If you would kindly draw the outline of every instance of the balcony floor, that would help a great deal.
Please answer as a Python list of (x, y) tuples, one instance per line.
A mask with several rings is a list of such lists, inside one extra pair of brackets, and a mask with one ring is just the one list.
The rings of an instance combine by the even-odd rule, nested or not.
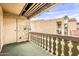
[(52, 54), (51, 54), (47, 51), (45, 50), (41, 47), (40, 47), (34, 43), (32, 42), (24, 42), (22, 43), (17, 43), (9, 44), (4, 46), (0, 55), (5, 56), (52, 56)]

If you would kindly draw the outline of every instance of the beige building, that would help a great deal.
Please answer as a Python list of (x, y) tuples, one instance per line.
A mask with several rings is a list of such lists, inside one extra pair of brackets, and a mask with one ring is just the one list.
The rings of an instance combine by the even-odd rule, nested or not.
[[(31, 24), (31, 29), (32, 27), (31, 31), (36, 32), (46, 33), (57, 34), (57, 30), (62, 30), (62, 34), (64, 34), (64, 19), (62, 18), (58, 18), (60, 19), (48, 20), (43, 21), (45, 20), (40, 20), (32, 21)], [(58, 22), (62, 23), (63, 25), (60, 24), (60, 27), (58, 29), (57, 23)]]
[(55, 19), (47, 20), (36, 20), (31, 22), (32, 26), (30, 27), (32, 28), (31, 31), (33, 32), (37, 32), (48, 33), (55, 34), (68, 35), (74, 35), (73, 32), (73, 30), (77, 30), (77, 23), (76, 19), (73, 18), (71, 19), (64, 17)]
[(73, 31), (77, 31), (77, 20), (74, 18), (70, 19), (69, 18), (68, 25), (68, 34), (71, 35), (75, 35), (75, 32)]

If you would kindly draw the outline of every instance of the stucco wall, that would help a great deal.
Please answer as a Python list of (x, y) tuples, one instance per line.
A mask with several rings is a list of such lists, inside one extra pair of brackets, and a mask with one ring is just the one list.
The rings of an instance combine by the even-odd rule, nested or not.
[(23, 19), (17, 19), (17, 32), (18, 30), (17, 35), (17, 42), (25, 41), (28, 40), (28, 31), (29, 29), (28, 28), (29, 24), (28, 26), (29, 22), (29, 20)]
[(73, 31), (73, 30), (77, 30), (77, 21), (70, 21), (72, 22), (68, 22), (68, 35), (70, 35), (74, 34)]
[[(29, 20), (25, 17), (24, 16), (20, 16), (9, 13), (5, 12), (7, 13), (3, 13), (3, 11), (1, 7), (0, 8), (0, 53), (1, 51), (1, 50), (3, 46), (3, 45), (11, 43), (18, 42), (27, 41), (28, 39), (28, 32), (29, 28), (28, 30), (29, 25), (27, 24), (29, 24)], [(20, 37), (21, 37), (21, 38), (20, 39)]]
[[(28, 34), (27, 30), (29, 29), (24, 30), (25, 27), (26, 29), (28, 22), (27, 18), (20, 16), (15, 15), (7, 13), (4, 13), (3, 26), (4, 32), (3, 37), (4, 41), (3, 39), (5, 45), (6, 44), (17, 42), (20, 42), (28, 40), (27, 38)], [(27, 33), (26, 34), (26, 32), (27, 32)]]
[(57, 30), (56, 32), (57, 28), (57, 22), (60, 21), (62, 22), (61, 28), (62, 26), (61, 31), (62, 29), (62, 34), (64, 34), (64, 18), (57, 18), (59, 19), (47, 20), (43, 21), (45, 20), (41, 20), (31, 21), (31, 31), (34, 32), (39, 32), (46, 33), (57, 34)]
[(16, 28), (16, 18), (12, 17), (12, 15), (6, 14), (4, 14), (3, 19), (3, 32), (4, 30), (3, 38), (4, 44), (6, 44), (16, 42), (16, 30), (15, 32)]
[(1, 6), (0, 7), (0, 51), (1, 51), (3, 44), (3, 12)]

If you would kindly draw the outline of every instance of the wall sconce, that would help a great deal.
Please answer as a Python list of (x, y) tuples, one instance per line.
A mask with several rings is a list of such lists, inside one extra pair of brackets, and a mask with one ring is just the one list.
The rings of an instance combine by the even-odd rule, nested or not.
[(26, 28), (23, 29), (26, 30)]

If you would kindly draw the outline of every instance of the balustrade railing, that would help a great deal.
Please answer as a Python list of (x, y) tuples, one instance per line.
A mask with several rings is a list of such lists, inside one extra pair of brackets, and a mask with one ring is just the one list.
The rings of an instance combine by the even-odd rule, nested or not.
[(31, 42), (32, 41), (38, 45), (38, 46), (42, 47), (46, 50), (47, 50), (51, 53), (58, 56), (78, 56), (79, 54), (79, 37), (66, 36), (60, 35), (48, 34), (44, 33), (30, 32), (29, 36), (30, 35)]

